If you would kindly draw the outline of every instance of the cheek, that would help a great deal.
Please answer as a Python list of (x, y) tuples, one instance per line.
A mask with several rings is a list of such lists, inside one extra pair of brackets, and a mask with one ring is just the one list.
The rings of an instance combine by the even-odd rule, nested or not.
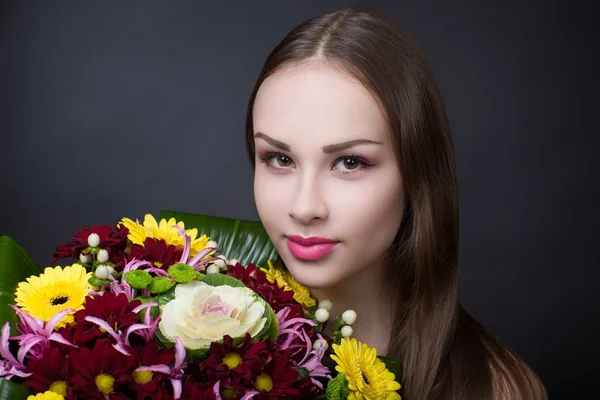
[(404, 202), (401, 178), (393, 173), (388, 176), (383, 176), (373, 180), (367, 185), (359, 185), (346, 192), (344, 196), (337, 197), (335, 209), (339, 211), (336, 220), (343, 221), (344, 227), (343, 231), (347, 233), (348, 239), (363, 243), (362, 251), (373, 251), (382, 253), (390, 246), (400, 225), (403, 216)]
[[(274, 222), (281, 221), (281, 218), (287, 211), (286, 205), (288, 205), (290, 200), (289, 197), (290, 190), (287, 190), (280, 177), (273, 177), (263, 171), (256, 170), (254, 180), (254, 196), (256, 208), (260, 219), (269, 234)], [(263, 167), (257, 165), (257, 169)]]

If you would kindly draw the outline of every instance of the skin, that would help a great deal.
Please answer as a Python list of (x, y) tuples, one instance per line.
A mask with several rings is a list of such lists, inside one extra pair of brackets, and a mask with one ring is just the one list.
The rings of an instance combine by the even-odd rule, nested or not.
[[(397, 233), (403, 216), (404, 202), (401, 173), (398, 168), (385, 117), (373, 96), (362, 84), (343, 70), (318, 63), (310, 63), (287, 68), (272, 75), (263, 82), (257, 94), (253, 114), (256, 156), (254, 183), (255, 202), (259, 216), (276, 248), (288, 269), (298, 282), (311, 289), (312, 294), (319, 299), (327, 298), (333, 301), (332, 319), (347, 309), (354, 309), (359, 316), (354, 328), (354, 336), (382, 350), (386, 347), (385, 336), (387, 302), (382, 296), (386, 266), (382, 258)], [(293, 256), (286, 243), (286, 235), (317, 236), (339, 241), (333, 252), (318, 261), (303, 261)], [(364, 141), (349, 144), (342, 149), (331, 146), (352, 141)]]

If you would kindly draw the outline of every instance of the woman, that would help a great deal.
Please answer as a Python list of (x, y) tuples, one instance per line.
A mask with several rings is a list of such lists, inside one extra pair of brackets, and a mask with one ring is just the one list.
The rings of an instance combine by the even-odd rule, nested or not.
[(459, 242), (459, 226), (456, 169), (449, 124), (433, 74), (414, 40), (398, 25), (383, 16), (357, 7), (311, 18), (293, 29), (270, 54), (251, 94), (246, 121), (247, 148), (255, 173), (254, 185), (257, 210), (270, 237), (291, 274), (318, 298), (333, 301), (332, 316), (353, 308), (358, 314), (353, 336), (388, 355), (401, 359), (403, 395), (408, 399), (546, 399), (543, 384), (519, 357), (476, 322), (458, 303), (457, 277)]

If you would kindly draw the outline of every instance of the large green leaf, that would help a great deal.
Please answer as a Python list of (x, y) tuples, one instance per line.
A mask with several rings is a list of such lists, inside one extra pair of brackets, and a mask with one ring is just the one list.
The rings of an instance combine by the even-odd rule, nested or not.
[(31, 391), (27, 388), (11, 381), (0, 378), (0, 400), (27, 400), (28, 396), (32, 395)]
[(197, 228), (199, 235), (205, 234), (212, 240), (217, 242), (219, 250), (229, 259), (237, 259), (244, 265), (253, 263), (262, 267), (267, 267), (267, 261), (276, 259), (278, 255), (263, 226), (260, 222), (254, 221), (241, 220), (180, 212), (168, 210), (163, 210), (160, 215), (161, 219), (175, 218), (176, 221), (184, 221), (186, 229)]
[[(17, 319), (14, 310), (8, 306), (14, 303), (14, 293), (19, 282), (23, 281), (31, 275), (37, 275), (41, 272), (37, 265), (18, 243), (8, 236), (0, 236), (0, 328), (7, 322), (11, 322), (11, 335), (16, 335), (15, 324)], [(26, 388), (16, 383), (0, 378), (0, 400), (17, 400), (26, 399), (32, 393)]]
[(8, 304), (14, 304), (14, 293), (19, 282), (24, 281), (31, 275), (39, 275), (41, 272), (36, 264), (20, 245), (9, 236), (0, 236), (0, 328), (8, 321), (11, 322), (11, 331), (15, 335), (14, 324), (16, 321), (16, 314)]

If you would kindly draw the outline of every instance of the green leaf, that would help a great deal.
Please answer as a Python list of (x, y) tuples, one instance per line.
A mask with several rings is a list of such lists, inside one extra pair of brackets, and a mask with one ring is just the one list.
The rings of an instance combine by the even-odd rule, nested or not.
[(27, 388), (21, 385), (11, 381), (0, 378), (0, 400), (26, 400), (28, 396), (32, 395), (32, 392)]
[[(17, 334), (15, 327), (17, 319), (16, 314), (9, 304), (14, 304), (14, 293), (19, 282), (24, 281), (29, 277), (33, 275), (38, 275), (42, 272), (36, 264), (20, 245), (9, 236), (0, 236), (0, 328), (7, 322), (11, 322), (11, 336)], [(0, 378), (0, 400), (16, 400), (25, 399), (32, 394), (29, 389), (14, 382)]]
[(29, 277), (33, 275), (38, 275), (42, 272), (36, 264), (20, 245), (9, 236), (0, 236), (0, 328), (7, 322), (11, 322), (11, 334), (15, 336), (16, 332), (14, 325), (17, 320), (16, 314), (13, 309), (8, 306), (8, 304), (14, 304), (14, 293), (19, 282), (24, 281)]
[(225, 285), (233, 287), (246, 287), (243, 282), (235, 278), (219, 273), (215, 273), (213, 274), (209, 274), (204, 276), (200, 281), (212, 286), (221, 286)]
[(381, 356), (377, 357), (385, 364), (387, 369), (395, 375), (395, 381), (401, 383), (401, 366), (400, 361), (394, 358)]
[(276, 260), (278, 255), (264, 228), (260, 222), (225, 218), (167, 210), (163, 210), (160, 215), (161, 219), (175, 218), (176, 222), (183, 221), (186, 229), (197, 228), (199, 237), (204, 234), (212, 240), (216, 241), (220, 252), (230, 259), (237, 259), (244, 265), (253, 263), (262, 267), (267, 267), (267, 260)]
[(342, 400), (346, 399), (349, 392), (348, 382), (345, 373), (339, 373), (336, 377), (328, 382), (326, 389), (326, 398), (329, 400)]
[(161, 311), (163, 307), (169, 302), (175, 298), (175, 288), (173, 288), (168, 291), (160, 295), (156, 296), (156, 300), (159, 304)]

